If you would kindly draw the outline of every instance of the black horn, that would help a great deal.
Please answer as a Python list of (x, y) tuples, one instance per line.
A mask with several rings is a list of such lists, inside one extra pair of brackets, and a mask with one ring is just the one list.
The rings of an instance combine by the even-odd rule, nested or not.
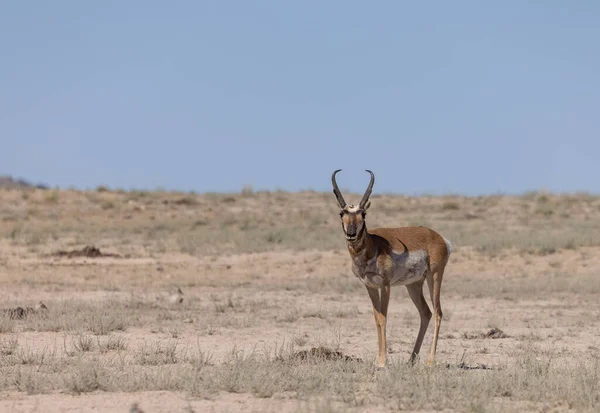
[(339, 170), (334, 171), (332, 175), (332, 179), (333, 191), (337, 199), (339, 206), (343, 209), (347, 205), (337, 185), (335, 177), (337, 173), (341, 171), (341, 169), (337, 169)]
[(364, 194), (363, 197), (360, 202), (359, 207), (363, 209), (365, 205), (369, 199), (371, 194), (374, 183), (374, 175), (372, 171), (368, 170), (365, 171), (369, 173), (370, 173), (371, 177), (370, 182), (367, 189)]

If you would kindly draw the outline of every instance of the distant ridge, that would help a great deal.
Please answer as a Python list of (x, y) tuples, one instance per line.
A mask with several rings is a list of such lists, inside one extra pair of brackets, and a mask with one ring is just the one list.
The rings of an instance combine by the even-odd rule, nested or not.
[(43, 184), (37, 184), (35, 185), (23, 179), (16, 179), (9, 175), (0, 176), (0, 188), (13, 189), (33, 188), (44, 189), (48, 189), (48, 186)]

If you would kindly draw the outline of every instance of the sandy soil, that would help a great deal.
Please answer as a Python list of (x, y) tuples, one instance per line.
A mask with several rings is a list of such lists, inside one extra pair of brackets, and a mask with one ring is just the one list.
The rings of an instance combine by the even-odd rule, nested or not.
[[(474, 207), (460, 197), (456, 208), (448, 199), (416, 199), (437, 205), (437, 213), (430, 220), (468, 243), (456, 245), (446, 272), (442, 288), (443, 319), (437, 357), (438, 367), (448, 364), (457, 372), (446, 373), (420, 365), (412, 369), (405, 368), (420, 320), (403, 286), (393, 288), (388, 325), (390, 368), (402, 372), (399, 377), (373, 369), (377, 347), (376, 330), (366, 290), (350, 272), (350, 263), (334, 211), (323, 211), (322, 231), (340, 239), (327, 248), (328, 238), (313, 241), (314, 249), (292, 236), (270, 246), (261, 233), (253, 233), (260, 248), (237, 254), (230, 245), (249, 241), (242, 235), (249, 220), (235, 221), (241, 232), (213, 241), (201, 232), (182, 242), (181, 234), (196, 223), (201, 230), (226, 232), (228, 227), (197, 224), (205, 212), (221, 223), (229, 216), (216, 209), (206, 212), (205, 197), (194, 203), (177, 194), (150, 194), (154, 202), (126, 201), (127, 194), (59, 192), (57, 201), (47, 191), (1, 191), (4, 202), (0, 249), (0, 307), (33, 306), (41, 300), (49, 309), (15, 321), (5, 315), (0, 326), (0, 412), (126, 412), (135, 401), (145, 412), (318, 411), (537, 411), (541, 412), (592, 411), (600, 405), (600, 391), (593, 379), (600, 363), (600, 306), (600, 246), (583, 230), (571, 245), (540, 243), (540, 250), (530, 249), (534, 242), (518, 246), (496, 246), (471, 233), (484, 233), (485, 221), (465, 233), (458, 230), (472, 224)], [(316, 363), (312, 374), (301, 366), (279, 368), (274, 355), (291, 353), (322, 346), (362, 359), (358, 371), (343, 378), (347, 390), (330, 387), (342, 362)], [(538, 199), (514, 198), (485, 219), (508, 228), (515, 218), (503, 211), (531, 204), (528, 212), (539, 228), (549, 216), (536, 214)], [(53, 255), (56, 251), (77, 249), (91, 243), (120, 257), (70, 257)], [(216, 202), (234, 215), (254, 211), (256, 200), (228, 202), (218, 198)], [(334, 201), (320, 194), (284, 194), (288, 205)], [(566, 386), (564, 372), (576, 376), (580, 365), (588, 366), (589, 383)], [(467, 403), (469, 387), (483, 381), (491, 383), (473, 404)], [(139, 231), (167, 216), (165, 211), (177, 212), (162, 230)], [(403, 391), (414, 385), (415, 394), (394, 395), (392, 380), (405, 380)], [(314, 381), (310, 391), (302, 384), (281, 384), (301, 374)], [(235, 354), (264, 356), (249, 367), (235, 359)], [(549, 375), (537, 391), (525, 382), (538, 382), (537, 367)], [(265, 373), (254, 382), (243, 380), (263, 368)], [(427, 355), (431, 338), (431, 325), (421, 352)], [(282, 207), (280, 199), (266, 214), (274, 214)], [(172, 296), (179, 287), (184, 301), (178, 303)], [(271, 228), (284, 228), (285, 214)], [(264, 389), (270, 375), (281, 377)], [(570, 227), (567, 217), (554, 219)], [(445, 387), (442, 395), (428, 389)], [(571, 202), (573, 210), (580, 211), (580, 203)], [(553, 387), (567, 396), (552, 395)], [(583, 201), (595, 208), (595, 198)], [(577, 388), (586, 390), (586, 395), (576, 395)], [(511, 380), (523, 372), (523, 381)]]

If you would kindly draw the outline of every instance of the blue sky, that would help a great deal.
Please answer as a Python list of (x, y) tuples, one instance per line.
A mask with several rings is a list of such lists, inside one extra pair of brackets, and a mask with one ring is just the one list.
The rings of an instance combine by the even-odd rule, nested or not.
[(363, 192), (371, 168), (376, 174), (374, 193), (519, 193), (529, 190), (600, 192), (600, 3), (591, 1), (420, 2), (296, 1), (116, 1), (86, 2), (65, 0), (53, 2), (4, 2), (0, 16), (0, 173), (63, 187), (92, 188), (103, 183), (109, 187), (209, 191), (238, 191), (247, 183), (256, 189), (331, 190), (330, 175), (335, 168), (345, 169), (338, 175), (341, 188)]

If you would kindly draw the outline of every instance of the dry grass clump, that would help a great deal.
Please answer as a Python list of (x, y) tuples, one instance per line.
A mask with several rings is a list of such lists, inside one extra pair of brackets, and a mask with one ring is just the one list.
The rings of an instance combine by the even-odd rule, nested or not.
[[(516, 412), (565, 410), (599, 412), (598, 387), (600, 351), (597, 342), (600, 313), (595, 306), (600, 289), (600, 198), (584, 194), (560, 195), (537, 193), (514, 196), (461, 197), (456, 195), (415, 197), (374, 194), (368, 226), (430, 225), (452, 241), (455, 247), (442, 288), (443, 319), (437, 366), (427, 368), (421, 360), (414, 368), (406, 365), (419, 325), (419, 317), (404, 288), (393, 288), (388, 327), (390, 366), (382, 370), (375, 369), (376, 331), (365, 287), (352, 275), (333, 194), (308, 191), (297, 193), (255, 191), (250, 186), (235, 194), (202, 194), (112, 190), (102, 186), (95, 191), (0, 191), (0, 245), (0, 289), (5, 309), (23, 308), (23, 312), (0, 312), (0, 411), (8, 397), (52, 398), (57, 406), (69, 394), (86, 398), (109, 391), (114, 399), (135, 398), (150, 412), (149, 401), (128, 393), (166, 391), (218, 409), (275, 410), (287, 413), (291, 402), (297, 402), (299, 412), (383, 411)], [(48, 306), (47, 312), (24, 311), (41, 298)], [(423, 345), (431, 341), (431, 324)], [(120, 256), (99, 257), (109, 251)], [(227, 405), (235, 396), (237, 405)], [(277, 346), (283, 341), (294, 345)]]
[[(7, 326), (3, 329), (7, 332), (73, 332), (78, 334), (82, 337), (87, 337), (85, 333), (97, 336), (107, 336), (113, 333), (125, 332), (129, 327), (137, 327), (147, 325), (167, 325), (175, 321), (181, 321), (189, 316), (182, 304), (175, 308), (169, 303), (150, 298), (139, 298), (126, 299), (74, 300), (62, 300), (49, 303), (49, 309), (41, 314), (32, 314), (17, 323), (7, 317), (0, 315), (0, 326)], [(104, 345), (109, 346), (120, 346), (109, 339)]]
[(89, 352), (95, 349), (95, 343), (94, 339), (90, 336), (82, 334), (78, 334), (76, 338), (73, 341), (73, 347), (76, 351), (81, 352)]
[(464, 298), (477, 298), (492, 297), (496, 299), (507, 299), (512, 300), (554, 297), (562, 297), (576, 295), (582, 297), (592, 297), (600, 294), (600, 278), (594, 273), (570, 274), (563, 271), (548, 271), (543, 280), (536, 276), (528, 276), (508, 278), (495, 278), (471, 276), (458, 278), (445, 285), (446, 293), (457, 295)]
[[(194, 194), (134, 191), (112, 191), (105, 188), (93, 192), (29, 190), (27, 197), (18, 196), (16, 191), (0, 193), (5, 198), (11, 199), (3, 205), (3, 213), (11, 219), (0, 230), (0, 236), (11, 239), (15, 244), (43, 250), (65, 238), (77, 240), (72, 246), (95, 242), (99, 239), (119, 239), (146, 244), (149, 250), (161, 253), (173, 251), (199, 256), (237, 252), (258, 252), (279, 249), (337, 249), (343, 247), (335, 201), (332, 194), (308, 191), (294, 194), (282, 192), (257, 192), (247, 189), (240, 194)], [(551, 253), (561, 249), (600, 245), (600, 198), (586, 194), (562, 195), (533, 193), (519, 196), (464, 197), (460, 196), (418, 197), (374, 195), (368, 223), (370, 227), (409, 225), (426, 225), (437, 229), (458, 246), (471, 246), (493, 255), (505, 249)], [(75, 219), (82, 213), (87, 217), (84, 221)], [(361, 196), (349, 193), (348, 198)], [(129, 251), (119, 251), (124, 256)]]
[(158, 366), (168, 364), (175, 364), (178, 362), (177, 341), (164, 344), (159, 342), (149, 345), (145, 343), (140, 346), (135, 356), (135, 363), (141, 365)]
[(564, 401), (578, 411), (593, 411), (600, 406), (600, 396), (592, 383), (600, 372), (600, 364), (598, 359), (573, 361), (557, 360), (552, 356), (536, 349), (530, 349), (518, 355), (513, 363), (496, 370), (467, 370), (439, 367), (432, 370), (425, 368), (417, 368), (415, 373), (404, 366), (396, 366), (380, 376), (377, 384), (384, 396), (394, 401), (394, 407), (401, 410), (410, 409), (418, 410), (425, 409), (442, 410), (449, 407), (456, 410), (474, 412), (494, 410), (509, 401), (518, 401), (532, 404)]
[(14, 354), (18, 347), (18, 342), (16, 338), (12, 337), (13, 338), (6, 338), (8, 339), (0, 338), (0, 355), (5, 356), (9, 356)]
[(53, 332), (66, 331), (86, 331), (96, 335), (105, 335), (115, 331), (124, 331), (130, 322), (134, 322), (139, 319), (140, 314), (136, 311), (128, 311), (128, 317), (123, 317), (123, 311), (127, 308), (127, 304), (116, 300), (112, 300), (93, 302), (70, 300), (69, 301), (57, 302), (53, 303), (45, 315), (29, 317), (24, 321), (23, 328), (26, 331), (35, 331), (42, 332), (49, 331)]
[(14, 331), (15, 325), (15, 321), (11, 318), (9, 314), (5, 312), (0, 312), (0, 334), (12, 333)]
[(195, 397), (212, 398), (220, 392), (248, 393), (260, 398), (275, 398), (290, 395), (305, 401), (317, 396), (340, 402), (348, 408), (364, 406), (384, 405), (396, 410), (437, 410), (450, 409), (463, 412), (498, 411), (507, 403), (524, 402), (532, 406), (562, 401), (578, 411), (596, 411), (600, 406), (600, 395), (597, 390), (598, 378), (600, 374), (600, 359), (596, 357), (573, 359), (559, 358), (551, 352), (529, 347), (516, 354), (511, 362), (491, 370), (464, 370), (460, 365), (427, 367), (422, 364), (411, 367), (404, 362), (394, 362), (385, 370), (377, 370), (372, 363), (344, 357), (326, 357), (322, 354), (336, 354), (332, 351), (309, 353), (304, 357), (295, 357), (291, 349), (279, 349), (274, 352), (244, 354), (234, 351), (221, 363), (211, 363), (204, 354), (195, 355), (190, 353), (180, 359), (169, 354), (173, 347), (138, 348), (133, 358), (63, 357), (59, 356), (41, 357), (19, 365), (12, 363), (3, 367), (6, 374), (0, 381), (0, 389), (15, 388), (30, 394), (63, 391), (77, 394), (101, 390), (109, 392), (152, 390), (183, 391)]
[(116, 335), (110, 335), (105, 340), (101, 340), (98, 336), (96, 343), (99, 353), (107, 353), (113, 351), (122, 351), (127, 350), (128, 346), (126, 341), (124, 337)]

